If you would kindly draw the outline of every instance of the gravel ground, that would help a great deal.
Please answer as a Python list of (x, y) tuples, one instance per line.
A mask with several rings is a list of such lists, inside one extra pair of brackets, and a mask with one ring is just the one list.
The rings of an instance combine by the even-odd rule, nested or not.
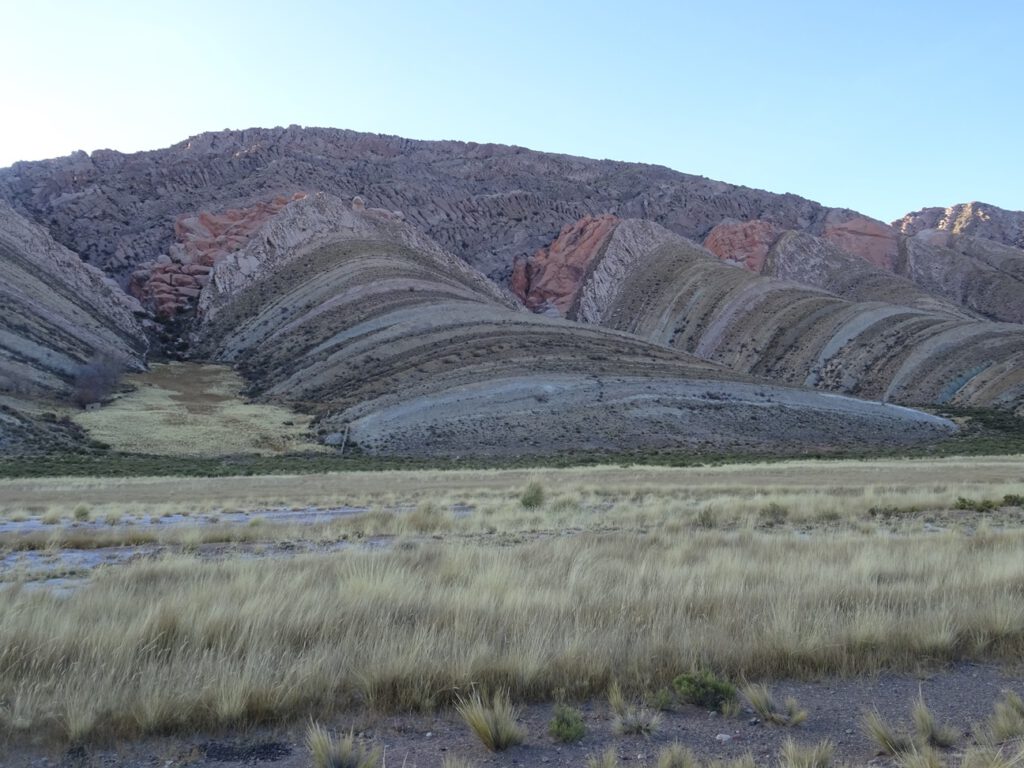
[[(810, 714), (805, 723), (793, 729), (759, 723), (749, 709), (730, 719), (685, 705), (662, 713), (661, 725), (651, 738), (615, 736), (607, 703), (599, 699), (580, 705), (588, 731), (581, 743), (563, 746), (546, 734), (553, 706), (547, 704), (524, 707), (520, 720), (529, 733), (524, 744), (496, 754), (488, 753), (453, 712), (379, 717), (363, 713), (326, 721), (323, 725), (346, 734), (350, 728), (385, 750), (385, 765), (412, 768), (438, 768), (447, 756), (461, 758), (476, 766), (585, 766), (587, 758), (614, 746), (625, 766), (655, 765), (659, 749), (677, 739), (705, 759), (738, 757), (750, 751), (759, 765), (775, 765), (779, 748), (788, 736), (809, 744), (828, 737), (836, 744), (836, 761), (854, 765), (889, 765), (860, 731), (860, 714), (875, 707), (889, 723), (909, 725), (911, 704), (920, 691), (939, 721), (952, 723), (962, 735), (950, 752), (951, 756), (974, 743), (970, 725), (983, 720), (1004, 688), (1024, 694), (1024, 677), (1019, 670), (1009, 671), (992, 665), (963, 663), (940, 671), (814, 682), (786, 681), (771, 685), (777, 699), (793, 695)], [(305, 768), (311, 764), (304, 743), (304, 727), (297, 727), (161, 738), (94, 748), (44, 749), (24, 743), (5, 746), (0, 753), (0, 766), (40, 768), (111, 768), (115, 766), (150, 768), (261, 766), (272, 768)]]

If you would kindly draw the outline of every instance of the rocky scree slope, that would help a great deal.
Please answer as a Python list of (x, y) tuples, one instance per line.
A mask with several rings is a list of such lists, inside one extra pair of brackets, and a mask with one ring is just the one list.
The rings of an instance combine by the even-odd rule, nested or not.
[[(722, 364), (732, 369), (775, 381), (907, 404), (1018, 405), (1024, 401), (1024, 326), (976, 319), (955, 306), (938, 301), (920, 291), (908, 291), (909, 303), (896, 305), (886, 283), (872, 293), (870, 280), (849, 287), (847, 298), (793, 282), (766, 277), (726, 264), (703, 248), (650, 222), (632, 220), (619, 223), (591, 265), (567, 315), (571, 318), (620, 330)], [(788, 259), (802, 265), (813, 255), (827, 262), (811, 270), (818, 276), (833, 274), (829, 287), (842, 278), (844, 255), (802, 233), (782, 234), (764, 259), (764, 269), (783, 272)]]
[(918, 412), (768, 384), (681, 352), (608, 329), (532, 315), (476, 271), (388, 211), (353, 210), (335, 198), (320, 194), (292, 202), (251, 238), (245, 247), (215, 265), (201, 296), (195, 346), (201, 355), (236, 364), (253, 386), (251, 394), (262, 400), (286, 403), (314, 413), (322, 439), (331, 444), (352, 444), (376, 454), (468, 456), (542, 454), (567, 451), (678, 448), (726, 451), (771, 451), (873, 445), (932, 439), (948, 434), (949, 423)]

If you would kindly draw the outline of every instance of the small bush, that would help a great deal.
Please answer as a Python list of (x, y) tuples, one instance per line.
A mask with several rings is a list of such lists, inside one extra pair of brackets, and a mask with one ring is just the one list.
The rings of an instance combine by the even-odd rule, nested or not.
[(759, 517), (763, 524), (769, 527), (781, 525), (786, 521), (789, 515), (789, 508), (774, 502), (762, 508), (759, 513)]
[(1008, 494), (1003, 497), (1003, 506), (1012, 507), (1024, 507), (1024, 495), (1016, 494)]
[(673, 683), (681, 699), (685, 702), (711, 710), (719, 710), (737, 700), (737, 690), (732, 684), (725, 680), (719, 678), (712, 672), (706, 670), (689, 674), (682, 674), (675, 678)]
[(920, 694), (915, 702), (912, 713), (915, 732), (915, 736), (919, 744), (924, 745), (945, 748), (952, 746), (956, 742), (958, 735), (956, 729), (946, 724), (938, 724)]
[(88, 520), (91, 509), (88, 505), (80, 504), (74, 510), (73, 514), (75, 519), (79, 521), (84, 521)]
[(892, 756), (896, 756), (907, 753), (913, 750), (913, 742), (909, 734), (895, 729), (885, 722), (876, 709), (864, 715), (862, 719), (862, 728), (865, 736), (875, 743), (883, 753)]
[(1000, 506), (998, 501), (991, 499), (986, 499), (976, 500), (963, 497), (959, 497), (955, 503), (955, 509), (962, 510), (980, 512), (986, 512), (994, 510)]
[(762, 684), (747, 685), (743, 690), (743, 694), (754, 710), (764, 722), (789, 727), (797, 726), (806, 720), (808, 713), (800, 707), (795, 698), (787, 697), (782, 706), (778, 705), (767, 686)]
[(675, 742), (663, 748), (659, 754), (657, 764), (657, 768), (700, 768), (700, 763), (691, 750), (683, 746), (679, 742)]
[(71, 400), (77, 405), (84, 407), (90, 404), (102, 401), (115, 391), (124, 368), (118, 361), (102, 356), (94, 356), (89, 362), (80, 366), (75, 374)]
[(460, 699), (456, 708), (459, 714), (488, 750), (493, 751), (503, 751), (509, 747), (522, 743), (526, 734), (517, 724), (518, 711), (511, 703), (507, 692), (496, 691), (488, 704), (476, 690), (468, 699)]
[(529, 484), (521, 495), (520, 500), (521, 506), (526, 509), (535, 509), (540, 507), (544, 504), (545, 494), (543, 486), (538, 482), (534, 481)]
[(779, 768), (827, 768), (831, 765), (835, 750), (834, 744), (830, 740), (825, 739), (812, 746), (797, 745), (790, 737), (782, 746), (779, 756)]
[(674, 698), (672, 692), (667, 688), (661, 688), (648, 697), (648, 705), (653, 709), (661, 711), (671, 711), (674, 706)]
[(307, 730), (306, 742), (311, 755), (314, 768), (379, 768), (381, 761), (381, 750), (377, 748), (369, 749), (357, 742), (352, 732), (345, 737), (337, 740), (331, 736), (329, 732), (316, 723), (311, 723)]
[(574, 743), (579, 741), (586, 735), (586, 728), (581, 714), (578, 710), (563, 704), (556, 704), (552, 719), (549, 724), (548, 732), (551, 737), (563, 743)]

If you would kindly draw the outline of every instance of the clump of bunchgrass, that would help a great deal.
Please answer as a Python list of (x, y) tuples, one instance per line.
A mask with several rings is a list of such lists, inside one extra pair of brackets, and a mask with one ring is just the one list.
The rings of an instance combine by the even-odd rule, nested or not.
[(381, 761), (381, 751), (379, 747), (369, 748), (358, 742), (352, 732), (339, 739), (334, 738), (328, 731), (313, 721), (307, 729), (306, 742), (311, 755), (313, 768), (379, 768)]
[(700, 763), (692, 751), (678, 742), (673, 742), (662, 749), (658, 755), (657, 768), (700, 768)]
[(984, 726), (984, 731), (992, 743), (1000, 743), (1024, 736), (1024, 702), (1019, 695), (1012, 691), (1003, 691), (1002, 697), (995, 702), (993, 712)]
[(75, 520), (83, 522), (89, 519), (91, 508), (85, 504), (81, 504), (76, 506), (73, 513)]
[(919, 694), (912, 711), (912, 716), (916, 740), (919, 744), (943, 748), (947, 748), (953, 745), (958, 737), (957, 730), (948, 724), (939, 724), (923, 699), (923, 695)]
[(586, 728), (580, 711), (565, 704), (557, 704), (554, 709), (553, 715), (548, 728), (549, 735), (556, 740), (565, 743), (572, 743), (580, 741), (586, 735)]
[(537, 509), (543, 505), (545, 497), (545, 492), (541, 483), (535, 481), (528, 484), (526, 488), (520, 496), (520, 503), (523, 508), (528, 509)]
[(613, 715), (612, 723), (614, 732), (620, 735), (638, 735), (649, 736), (656, 731), (661, 721), (661, 714), (627, 701), (623, 695), (618, 682), (613, 682), (608, 691), (608, 702)]
[(872, 710), (862, 716), (862, 729), (866, 737), (877, 745), (880, 751), (884, 754), (892, 756), (897, 756), (911, 751), (914, 747), (912, 737), (904, 731), (894, 728), (885, 721), (877, 710)]
[(489, 751), (502, 751), (512, 746), (522, 743), (525, 737), (525, 732), (517, 723), (518, 711), (511, 703), (508, 693), (504, 691), (496, 691), (488, 702), (478, 691), (474, 691), (468, 699), (459, 699), (456, 709), (463, 719)]
[(780, 749), (779, 758), (779, 768), (827, 768), (831, 765), (835, 750), (835, 746), (829, 739), (825, 739), (813, 745), (799, 745), (792, 738), (788, 738)]
[(711, 710), (720, 710), (724, 713), (733, 708), (737, 701), (737, 690), (730, 682), (718, 677), (708, 669), (688, 674), (682, 674), (675, 678), (673, 683), (681, 699), (685, 702)]
[(900, 768), (946, 768), (946, 764), (943, 758), (935, 749), (930, 746), (926, 745), (920, 747), (913, 745), (909, 751), (898, 754), (895, 758), (896, 765)]
[(764, 722), (787, 727), (793, 727), (801, 724), (807, 719), (808, 713), (800, 707), (795, 697), (787, 697), (781, 707), (775, 700), (767, 686), (762, 684), (752, 684), (744, 687), (743, 694), (752, 708)]

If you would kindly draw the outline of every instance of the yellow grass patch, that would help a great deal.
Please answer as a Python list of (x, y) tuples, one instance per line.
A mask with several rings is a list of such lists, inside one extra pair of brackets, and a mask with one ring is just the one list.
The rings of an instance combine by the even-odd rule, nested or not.
[(126, 376), (126, 381), (135, 387), (134, 391), (118, 396), (111, 404), (97, 410), (74, 414), (74, 419), (96, 439), (124, 452), (169, 455), (211, 456), (235, 454), (272, 455), (298, 451), (323, 450), (308, 434), (310, 417), (282, 407), (245, 402), (240, 394), (243, 384), (237, 374), (227, 366), (181, 363), (155, 364), (148, 372)]

